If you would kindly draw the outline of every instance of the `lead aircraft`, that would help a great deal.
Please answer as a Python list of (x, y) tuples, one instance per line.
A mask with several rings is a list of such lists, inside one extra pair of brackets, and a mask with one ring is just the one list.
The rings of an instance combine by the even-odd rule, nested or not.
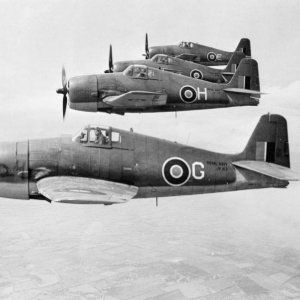
[(128, 67), (121, 73), (115, 73), (95, 75), (89, 75), (74, 77), (67, 80), (64, 67), (62, 71), (62, 83), (63, 87), (57, 90), (57, 93), (63, 94), (63, 116), (65, 116), (66, 108), (68, 103), (71, 109), (94, 112), (103, 112), (121, 114), (129, 113), (181, 111), (218, 108), (223, 108), (235, 106), (258, 105), (261, 92), (259, 80), (258, 65), (256, 61), (245, 57), (241, 61), (236, 71), (229, 82), (225, 84), (220, 84), (192, 78), (177, 74), (142, 65), (133, 65)]
[(133, 198), (142, 198), (198, 194), (264, 188), (283, 188), (287, 186), (290, 180), (298, 180), (297, 176), (291, 171), (287, 127), (286, 121), (283, 116), (267, 114), (261, 117), (244, 150), (238, 154), (225, 154), (213, 152), (140, 134), (111, 127), (95, 126), (87, 126), (73, 138), (69, 136), (56, 138), (24, 141), (20, 142), (0, 143), (0, 196), (8, 198), (30, 199), (38, 199), (56, 202), (87, 204), (106, 204), (123, 203)]

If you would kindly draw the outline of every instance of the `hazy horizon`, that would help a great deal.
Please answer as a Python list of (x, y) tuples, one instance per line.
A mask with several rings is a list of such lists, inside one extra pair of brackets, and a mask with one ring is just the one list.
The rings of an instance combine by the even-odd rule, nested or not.
[[(299, 173), (300, 165), (300, 91), (299, 62), (300, 0), (283, 1), (189, 0), (142, 1), (100, 0), (32, 1), (0, 0), (0, 122), (2, 126), (0, 142), (58, 136), (64, 133), (76, 134), (86, 124), (102, 124), (153, 136), (167, 139), (218, 152), (235, 153), (243, 149), (261, 115), (268, 113), (282, 114), (288, 121), (291, 167)], [(45, 201), (26, 201), (0, 198), (0, 298), (9, 299), (171, 299), (300, 299), (300, 225), (299, 182), (292, 182), (286, 189), (263, 189), (159, 199), (159, 206), (155, 207), (154, 199), (133, 200), (126, 204), (113, 206), (50, 204)], [(109, 43), (113, 45), (113, 60), (143, 59), (145, 32), (149, 34), (149, 45), (173, 44), (186, 39), (229, 51), (234, 50), (242, 37), (251, 39), (252, 57), (258, 61), (261, 89), (268, 94), (262, 95), (259, 107), (241, 107), (187, 112), (169, 113), (110, 115), (103, 113), (89, 113), (67, 110), (66, 121), (62, 122), (62, 97), (55, 92), (61, 85), (61, 65), (65, 65), (68, 77), (84, 74), (102, 73), (107, 68)]]

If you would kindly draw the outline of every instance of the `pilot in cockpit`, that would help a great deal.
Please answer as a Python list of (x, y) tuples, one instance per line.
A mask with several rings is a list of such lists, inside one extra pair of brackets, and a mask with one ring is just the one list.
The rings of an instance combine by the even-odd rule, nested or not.
[(139, 72), (138, 77), (143, 78), (147, 77), (146, 76), (146, 69), (142, 68), (138, 70), (140, 71)]
[(83, 130), (80, 135), (80, 142), (87, 142), (87, 131), (85, 130)]
[(95, 131), (95, 137), (96, 135), (95, 143), (99, 143), (99, 144), (103, 145), (108, 143), (108, 137), (106, 136), (106, 132), (101, 131), (100, 127), (99, 129), (98, 127)]

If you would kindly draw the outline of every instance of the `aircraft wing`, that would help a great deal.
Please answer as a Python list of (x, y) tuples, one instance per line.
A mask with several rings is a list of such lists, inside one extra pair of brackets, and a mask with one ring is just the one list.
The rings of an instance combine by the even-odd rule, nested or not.
[(162, 68), (163, 72), (164, 71), (170, 72), (178, 74), (182, 74), (182, 71), (179, 71), (174, 69)]
[(240, 161), (232, 162), (232, 164), (238, 167), (250, 170), (268, 176), (281, 180), (291, 181), (295, 181), (299, 180), (299, 175), (294, 172), (289, 168), (279, 165), (273, 163), (269, 163), (264, 161), (258, 161), (242, 160), (244, 161)]
[(137, 194), (138, 188), (134, 186), (113, 182), (104, 180), (81, 177), (63, 176), (56, 176), (52, 177), (47, 177), (42, 179), (37, 182), (38, 191), (44, 196), (52, 201), (65, 203), (88, 204), (109, 204), (122, 203), (126, 202), (132, 198)]
[(104, 98), (103, 102), (114, 107), (123, 108), (123, 107), (130, 108), (130, 107), (134, 108), (139, 107), (143, 108), (144, 107), (161, 106), (166, 104), (167, 98), (167, 94), (163, 93), (156, 92), (140, 91), (132, 91), (116, 96), (109, 96), (105, 98)]
[(197, 55), (193, 54), (192, 54), (185, 53), (181, 54), (175, 57), (185, 60), (190, 61), (194, 61), (197, 57)]

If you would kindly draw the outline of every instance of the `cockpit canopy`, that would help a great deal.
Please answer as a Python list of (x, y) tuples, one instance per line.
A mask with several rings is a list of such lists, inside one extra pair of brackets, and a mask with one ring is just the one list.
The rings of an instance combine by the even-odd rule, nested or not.
[(182, 48), (193, 48), (194, 47), (194, 43), (190, 42), (187, 42), (183, 41), (181, 42), (180, 42), (178, 46)]
[(111, 148), (113, 144), (117, 143), (121, 143), (121, 137), (120, 133), (116, 131), (111, 129), (110, 127), (100, 126), (94, 126), (91, 125), (87, 126), (77, 134), (76, 134), (72, 140), (75, 142), (86, 145), (86, 146), (107, 147)]
[(170, 65), (174, 64), (174, 58), (171, 57), (167, 55), (161, 54), (157, 54), (151, 58), (152, 61), (159, 64)]
[(156, 70), (152, 68), (150, 68), (144, 65), (132, 65), (128, 67), (123, 71), (123, 75), (134, 78), (143, 79), (157, 79), (159, 75), (158, 74), (158, 70)]

